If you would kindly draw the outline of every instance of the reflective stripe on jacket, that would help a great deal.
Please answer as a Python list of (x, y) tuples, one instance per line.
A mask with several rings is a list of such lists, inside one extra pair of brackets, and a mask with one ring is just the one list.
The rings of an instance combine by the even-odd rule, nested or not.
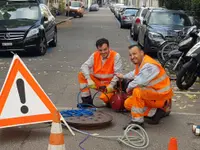
[(153, 79), (149, 82), (149, 84), (143, 89), (148, 88), (149, 88), (153, 90), (163, 94), (171, 92), (172, 94), (172, 89), (171, 87), (170, 80), (164, 69), (161, 65), (159, 62), (158, 64), (158, 62), (147, 55), (145, 55), (143, 60), (140, 66), (136, 65), (135, 72), (134, 76), (135, 75), (137, 75), (145, 63), (148, 63), (156, 65), (159, 69), (160, 71), (158, 75)]

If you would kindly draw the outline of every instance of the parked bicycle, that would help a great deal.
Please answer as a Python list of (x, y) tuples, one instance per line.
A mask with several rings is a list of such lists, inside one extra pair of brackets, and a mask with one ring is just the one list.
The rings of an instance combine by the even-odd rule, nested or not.
[(178, 50), (179, 48), (179, 44), (183, 39), (184, 41), (184, 39), (186, 35), (186, 31), (189, 29), (187, 28), (182, 29), (184, 30), (178, 31), (177, 32), (177, 36), (174, 41), (170, 41), (166, 40), (161, 46), (159, 51), (157, 53), (157, 57), (159, 61), (162, 65), (166, 62), (165, 61), (169, 59), (169, 54), (168, 56), (169, 52), (170, 52), (174, 50)]

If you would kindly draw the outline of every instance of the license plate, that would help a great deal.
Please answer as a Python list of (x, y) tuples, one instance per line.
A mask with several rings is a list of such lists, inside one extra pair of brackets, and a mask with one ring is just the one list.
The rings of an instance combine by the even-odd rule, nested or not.
[(2, 46), (10, 46), (14, 45), (10, 42), (8, 43), (2, 43)]

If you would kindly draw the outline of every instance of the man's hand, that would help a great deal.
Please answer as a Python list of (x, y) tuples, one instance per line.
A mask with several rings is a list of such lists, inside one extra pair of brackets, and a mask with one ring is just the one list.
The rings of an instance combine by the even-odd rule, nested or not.
[(123, 74), (119, 73), (115, 75), (117, 76), (117, 77), (122, 79), (124, 76)]
[(109, 84), (106, 88), (107, 92), (108, 93), (112, 93), (114, 90), (113, 86)]
[(93, 80), (89, 79), (87, 79), (89, 89), (90, 88), (95, 89), (96, 87), (95, 82), (94, 84)]

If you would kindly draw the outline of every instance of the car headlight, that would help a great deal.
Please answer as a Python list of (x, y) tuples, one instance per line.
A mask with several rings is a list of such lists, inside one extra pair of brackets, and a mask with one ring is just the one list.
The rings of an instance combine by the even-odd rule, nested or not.
[(163, 41), (163, 36), (161, 34), (153, 32), (149, 32), (149, 37), (150, 39), (154, 39), (161, 40), (162, 39)]
[(39, 28), (33, 28), (35, 29), (31, 29), (28, 33), (26, 37), (30, 37), (39, 33)]

